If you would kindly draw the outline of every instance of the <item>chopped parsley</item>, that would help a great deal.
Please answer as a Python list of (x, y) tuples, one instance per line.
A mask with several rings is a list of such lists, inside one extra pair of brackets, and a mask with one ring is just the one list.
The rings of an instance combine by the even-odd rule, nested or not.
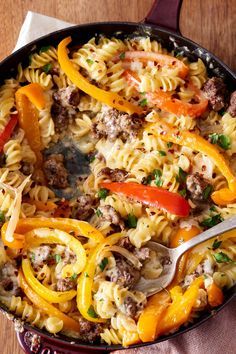
[(126, 59), (125, 58), (125, 52), (121, 52), (123, 53), (120, 53), (119, 58), (122, 60)]
[(177, 176), (176, 175), (177, 182), (179, 182), (181, 184), (185, 184), (187, 176), (187, 174), (180, 166), (179, 168), (179, 172)]
[(54, 257), (57, 264), (58, 263), (61, 261), (61, 255), (57, 254), (56, 253)]
[(98, 198), (100, 199), (104, 199), (108, 196), (109, 190), (104, 188), (101, 188), (98, 192)]
[(161, 187), (163, 184), (163, 182), (161, 178), (162, 174), (162, 173), (161, 171), (157, 169), (158, 170), (154, 170), (153, 172), (155, 179), (155, 185), (159, 187)]
[(208, 209), (211, 211), (216, 211), (216, 209), (215, 205), (213, 205)]
[(158, 153), (162, 156), (166, 156), (166, 152), (162, 150), (159, 150)]
[(230, 263), (234, 261), (228, 256), (228, 255), (223, 252), (221, 252), (213, 254), (213, 256), (215, 259), (217, 263)]
[(96, 159), (95, 155), (93, 155), (89, 157), (89, 163), (91, 163)]
[(45, 73), (48, 73), (52, 68), (52, 64), (50, 63), (45, 65), (44, 64), (43, 68), (42, 68)]
[(90, 317), (94, 318), (98, 318), (98, 316), (94, 309), (95, 308), (91, 305), (88, 310), (87, 313)]
[(209, 135), (209, 138), (212, 144), (216, 144), (218, 145), (225, 150), (228, 150), (230, 148), (231, 144), (231, 138), (226, 135), (214, 133)]
[(215, 250), (220, 247), (220, 246), (222, 242), (223, 241), (220, 241), (216, 239), (215, 239), (212, 245), (212, 250)]
[(35, 253), (31, 253), (31, 258), (32, 262), (35, 262)]
[(3, 223), (5, 222), (5, 216), (4, 212), (0, 210), (0, 222)]
[(146, 98), (142, 99), (139, 103), (139, 106), (143, 107), (147, 106), (147, 99)]
[(167, 147), (170, 148), (174, 145), (173, 144), (172, 142), (167, 142)]
[(218, 224), (224, 220), (220, 214), (217, 214), (209, 218), (203, 220), (200, 224), (200, 226), (202, 226), (206, 228), (210, 228)]
[(139, 92), (140, 95), (145, 95), (146, 93), (144, 90), (143, 92)]
[(39, 52), (40, 53), (47, 52), (50, 48), (50, 46), (45, 46), (41, 47), (41, 48)]
[(93, 60), (88, 58), (87, 60), (86, 58), (86, 62), (90, 65), (91, 65), (95, 62)]
[(101, 270), (101, 271), (105, 271), (104, 270), (108, 263), (108, 258), (104, 257), (106, 258), (102, 258), (104, 259), (100, 262), (99, 267)]
[(128, 228), (136, 228), (137, 224), (137, 218), (136, 216), (132, 214), (128, 214), (128, 217), (126, 223)]
[(179, 193), (182, 197), (186, 197), (187, 195), (187, 190), (185, 189), (183, 189), (179, 191)]
[(75, 273), (71, 276), (71, 280), (73, 280), (77, 279), (77, 273)]
[(96, 210), (96, 214), (99, 218), (100, 217), (103, 215), (100, 209), (98, 209)]
[(208, 184), (210, 185), (207, 185), (205, 189), (203, 191), (203, 199), (206, 200), (207, 200), (212, 192), (213, 188), (212, 185)]
[(87, 272), (84, 273), (84, 274), (87, 279), (89, 276)]

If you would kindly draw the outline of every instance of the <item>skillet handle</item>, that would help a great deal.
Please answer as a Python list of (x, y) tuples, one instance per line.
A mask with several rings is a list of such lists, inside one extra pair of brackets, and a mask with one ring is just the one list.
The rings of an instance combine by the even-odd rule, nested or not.
[(182, 0), (155, 0), (151, 9), (143, 21), (146, 24), (153, 24), (164, 28), (165, 29), (170, 30), (180, 35), (181, 35), (180, 28), (179, 30), (179, 25), (180, 11), (182, 3)]

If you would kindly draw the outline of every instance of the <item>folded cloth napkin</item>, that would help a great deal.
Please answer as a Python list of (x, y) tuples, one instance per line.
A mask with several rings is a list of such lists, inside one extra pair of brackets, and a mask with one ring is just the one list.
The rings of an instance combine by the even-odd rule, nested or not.
[[(230, 302), (222, 311), (199, 327), (173, 339), (157, 344), (152, 345), (148, 347), (113, 352), (113, 354), (167, 354), (232, 354), (236, 352), (236, 337), (234, 331), (236, 327), (236, 299)], [(73, 26), (73, 24), (69, 23), (50, 17), (35, 13), (29, 11), (22, 26), (16, 46), (14, 51), (33, 40), (54, 31), (67, 27)]]

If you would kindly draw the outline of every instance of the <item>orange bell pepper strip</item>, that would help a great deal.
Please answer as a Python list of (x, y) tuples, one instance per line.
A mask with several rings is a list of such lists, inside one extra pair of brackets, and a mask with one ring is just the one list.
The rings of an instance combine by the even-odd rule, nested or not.
[(44, 109), (45, 105), (45, 100), (42, 87), (37, 83), (31, 83), (18, 89), (17, 93), (20, 94), (27, 96), (27, 97), (32, 104), (39, 110), (40, 110)]
[(192, 149), (200, 152), (210, 157), (219, 170), (227, 180), (229, 188), (224, 188), (218, 191), (213, 192), (211, 196), (213, 201), (217, 204), (223, 205), (227, 205), (229, 203), (233, 203), (236, 199), (236, 178), (232, 172), (230, 168), (228, 163), (223, 156), (219, 151), (216, 146), (212, 144), (203, 138), (199, 135), (185, 130), (181, 131), (167, 123), (163, 120), (157, 117), (157, 122), (149, 125), (148, 131), (165, 141), (174, 143), (179, 145), (188, 147)]
[(15, 126), (17, 125), (18, 119), (18, 115), (16, 114), (10, 116), (10, 119), (4, 129), (0, 134), (0, 152), (1, 152), (4, 146), (8, 141), (10, 139), (11, 135), (14, 130)]
[(28, 198), (24, 198), (23, 202), (33, 205), (35, 205), (37, 210), (44, 211), (52, 211), (56, 209), (58, 205), (53, 202), (49, 201), (45, 203), (41, 201), (32, 200)]
[(98, 317), (98, 316), (94, 310), (93, 305), (92, 294), (93, 284), (97, 263), (98, 256), (105, 246), (110, 246), (117, 243), (123, 235), (121, 233), (117, 233), (110, 236), (106, 238), (98, 245), (96, 247), (90, 255), (87, 261), (85, 268), (81, 274), (78, 281), (77, 294), (77, 306), (79, 311), (83, 317), (89, 321), (94, 322), (105, 322), (106, 320)]
[(198, 297), (198, 293), (199, 289), (203, 284), (203, 280), (201, 277), (194, 280), (183, 295), (181, 287), (176, 286), (170, 290), (171, 297), (173, 301), (167, 309), (163, 316), (161, 317), (156, 329), (156, 337), (166, 333), (173, 330), (176, 330), (188, 320), (190, 316), (193, 307)]
[(156, 338), (157, 327), (160, 320), (165, 313), (170, 302), (170, 297), (167, 291), (164, 290), (154, 295), (149, 299), (147, 304), (145, 308), (142, 312), (138, 320), (137, 329), (140, 339), (144, 342), (154, 341)]
[[(158, 90), (154, 92), (150, 92), (146, 93), (146, 97), (148, 101), (155, 105), (159, 108), (165, 111), (178, 115), (188, 115), (192, 117), (197, 117), (201, 115), (201, 114), (205, 112), (208, 106), (208, 101), (205, 97), (202, 91), (200, 90), (192, 84), (187, 85), (191, 90), (195, 92), (195, 97), (198, 103), (192, 103), (185, 102), (173, 97), (171, 93), (162, 91), (163, 90)], [(139, 87), (139, 80), (135, 74), (128, 70), (127, 70), (124, 75), (129, 84), (133, 83), (137, 90)]]
[(38, 308), (43, 312), (50, 316), (54, 316), (58, 318), (63, 321), (63, 328), (64, 330), (68, 330), (79, 333), (80, 331), (80, 326), (78, 322), (65, 314), (49, 303), (32, 290), (26, 281), (26, 280), (21, 269), (19, 272), (19, 278), (20, 286), (29, 300)]
[(46, 218), (43, 217), (39, 218), (31, 218), (19, 219), (14, 235), (14, 242), (7, 242), (6, 237), (6, 233), (8, 222), (4, 223), (4, 224), (1, 230), (1, 234), (4, 245), (9, 247), (18, 249), (23, 248), (25, 243), (25, 239), (24, 234), (32, 230), (39, 228), (53, 228), (69, 232), (73, 232), (77, 235), (81, 235), (90, 238), (96, 242), (102, 242), (104, 239), (102, 233), (97, 230), (85, 221), (81, 221), (72, 219), (60, 218)]
[(128, 61), (137, 60), (146, 62), (147, 61), (151, 61), (156, 62), (161, 66), (172, 68), (178, 68), (179, 70), (179, 75), (181, 78), (185, 78), (189, 71), (189, 69), (183, 62), (178, 59), (174, 57), (169, 55), (152, 52), (138, 51), (127, 51), (123, 53), (122, 53), (114, 58), (113, 60), (116, 61), (121, 60)]
[(181, 196), (177, 193), (170, 192), (160, 187), (156, 187), (148, 186), (130, 182), (131, 183), (119, 182), (107, 183), (103, 182), (105, 183), (101, 183), (101, 186), (115, 193), (120, 194), (133, 199), (142, 203), (149, 206), (164, 210), (176, 215), (186, 217), (189, 213), (190, 207), (187, 201)]
[(216, 307), (222, 304), (224, 299), (224, 296), (222, 291), (214, 282), (206, 288), (207, 293), (208, 297), (208, 302), (211, 307)]
[[(201, 232), (200, 229), (195, 226), (191, 226), (191, 228), (189, 229), (183, 228), (179, 228), (177, 232), (171, 239), (170, 246), (171, 248), (175, 248), (182, 244), (183, 243), (191, 239), (197, 235)], [(192, 251), (186, 251), (181, 257), (178, 263), (177, 270), (177, 271), (173, 280), (171, 284), (171, 287), (178, 284), (182, 282), (184, 278), (186, 270), (186, 265), (189, 254)]]
[(63, 71), (72, 82), (81, 90), (97, 100), (106, 104), (109, 106), (128, 113), (129, 114), (137, 113), (139, 114), (143, 113), (141, 107), (135, 105), (126, 100), (118, 94), (111, 92), (106, 91), (99, 88), (93, 85), (85, 78), (81, 75), (79, 71), (74, 68), (73, 64), (70, 60), (67, 53), (67, 46), (71, 41), (71, 37), (67, 37), (59, 43), (58, 48), (58, 61), (60, 66)]

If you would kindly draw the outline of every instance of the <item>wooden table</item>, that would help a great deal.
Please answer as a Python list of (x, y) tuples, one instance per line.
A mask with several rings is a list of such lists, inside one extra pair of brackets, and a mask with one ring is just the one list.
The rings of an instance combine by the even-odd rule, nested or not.
[[(97, 21), (139, 21), (143, 19), (152, 5), (153, 0), (5, 0), (0, 1), (0, 60), (7, 56), (13, 49), (17, 39), (19, 31), (28, 10), (34, 11), (70, 22), (75, 23), (83, 23)], [(184, 0), (181, 14), (180, 23), (181, 31), (183, 35), (197, 42), (208, 49), (213, 52), (234, 70), (236, 70), (236, 63), (234, 55), (236, 50), (235, 31), (236, 11), (235, 0)], [(18, 354), (22, 353), (16, 340), (14, 331), (10, 322), (0, 315), (0, 343), (1, 347), (0, 352), (3, 354)]]

